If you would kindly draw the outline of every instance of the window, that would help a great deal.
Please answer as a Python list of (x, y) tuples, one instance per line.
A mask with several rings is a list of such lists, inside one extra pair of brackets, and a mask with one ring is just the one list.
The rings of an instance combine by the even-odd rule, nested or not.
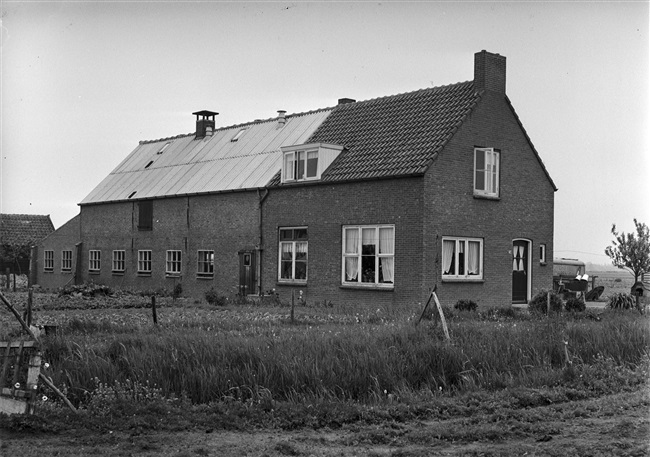
[(50, 272), (54, 270), (54, 251), (52, 250), (48, 250), (44, 251), (44, 271), (49, 272)]
[(152, 230), (153, 224), (153, 200), (146, 200), (144, 201), (140, 201), (138, 205), (139, 206), (139, 210), (138, 229), (144, 231), (148, 230)]
[(542, 243), (539, 247), (539, 260), (540, 264), (545, 265), (546, 265), (546, 244)]
[(343, 275), (342, 280), (343, 284), (352, 284), (386, 286), (392, 287), (394, 283), (394, 248), (395, 230), (394, 226), (372, 225), (374, 226), (349, 226), (343, 228)]
[(243, 128), (242, 128), (232, 137), (230, 141), (233, 142), (237, 142), (239, 139), (248, 128), (249, 127), (245, 127)]
[(443, 237), (442, 244), (442, 279), (449, 279), (474, 280), (481, 280), (483, 276), (482, 263), (483, 265), (483, 240), (474, 238), (461, 238)]
[(113, 250), (112, 253), (112, 273), (123, 273), (125, 270), (125, 250)]
[(214, 251), (210, 250), (199, 250), (198, 255), (197, 276), (200, 278), (212, 278), (214, 275)]
[(306, 227), (298, 227), (294, 228), (280, 228), (279, 233), (279, 281), (284, 281), (307, 282), (308, 253), (308, 233)]
[(148, 250), (138, 250), (138, 275), (150, 275), (152, 270), (152, 251)]
[(494, 197), (499, 197), (499, 160), (500, 152), (492, 148), (477, 148), (473, 151), (475, 152), (474, 195)]
[(176, 276), (181, 274), (181, 267), (182, 251), (178, 250), (167, 250), (166, 253), (166, 275), (172, 275)]
[(168, 142), (156, 153), (159, 155), (163, 153), (169, 146), (171, 143), (172, 142)]
[(72, 251), (70, 250), (64, 250), (62, 252), (61, 267), (61, 271), (64, 272), (70, 272), (72, 269)]
[(99, 273), (101, 266), (101, 250), (89, 250), (89, 273)]
[(284, 152), (284, 165), (283, 169), (284, 175), (284, 181), (298, 181), (314, 179), (318, 179), (318, 159), (319, 153), (317, 149), (316, 150)]

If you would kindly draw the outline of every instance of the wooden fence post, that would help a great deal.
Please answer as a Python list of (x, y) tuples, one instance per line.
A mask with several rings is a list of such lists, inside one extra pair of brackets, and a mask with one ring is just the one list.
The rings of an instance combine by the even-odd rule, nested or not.
[(155, 295), (152, 295), (151, 299), (152, 309), (153, 321), (154, 325), (157, 325), (157, 319), (156, 304), (156, 300)]

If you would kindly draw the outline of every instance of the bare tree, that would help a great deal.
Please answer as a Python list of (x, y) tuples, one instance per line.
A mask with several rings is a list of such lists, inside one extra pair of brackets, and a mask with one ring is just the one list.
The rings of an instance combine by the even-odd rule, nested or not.
[(637, 222), (635, 218), (636, 234), (632, 232), (627, 234), (623, 232), (619, 234), (616, 230), (616, 225), (613, 223), (611, 231), (615, 238), (612, 242), (612, 246), (608, 246), (605, 250), (605, 254), (609, 256), (614, 266), (627, 269), (634, 275), (635, 283), (638, 281), (642, 273), (650, 272), (650, 230), (646, 224)]

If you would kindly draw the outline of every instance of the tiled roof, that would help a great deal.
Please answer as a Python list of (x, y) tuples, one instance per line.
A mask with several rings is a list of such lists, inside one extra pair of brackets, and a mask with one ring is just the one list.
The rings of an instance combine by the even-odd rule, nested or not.
[(358, 102), (338, 105), (308, 140), (309, 143), (329, 143), (341, 145), (346, 148), (322, 176), (322, 181), (336, 181), (407, 175), (424, 173), (434, 157), (435, 153), (439, 152), (480, 98), (471, 81)]
[(54, 227), (49, 215), (8, 214), (0, 214), (0, 245), (23, 246), (41, 240), (54, 231)]

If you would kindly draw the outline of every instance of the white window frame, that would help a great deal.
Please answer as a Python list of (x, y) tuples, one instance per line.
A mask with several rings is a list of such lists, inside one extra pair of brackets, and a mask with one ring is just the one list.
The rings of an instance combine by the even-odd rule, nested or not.
[[(496, 198), (499, 198), (500, 176), (500, 151), (493, 148), (475, 148), (474, 151), (474, 195)], [(477, 163), (478, 159), (481, 154), (483, 155), (483, 168), (479, 169)]]
[(61, 271), (64, 272), (70, 272), (72, 269), (72, 251), (70, 250), (62, 250), (61, 265)]
[[(443, 236), (442, 238), (441, 253), (441, 274), (443, 280), (478, 281), (483, 281), (484, 250), (484, 242), (482, 238), (456, 237)], [(479, 271), (476, 275), (468, 273), (468, 261), (465, 260), (466, 256), (463, 256), (463, 263), (464, 272), (460, 274), (458, 270), (460, 263), (460, 255), (469, 253), (469, 243), (479, 243), (479, 252), (478, 267)], [(454, 257), (450, 267), (453, 265), (454, 269), (454, 273), (445, 273), (446, 260), (445, 251), (445, 242), (455, 242), (453, 251)]]
[[(283, 176), (282, 182), (307, 181), (316, 180), (320, 179), (319, 165), (320, 155), (319, 148), (307, 148), (293, 151), (287, 151), (283, 153), (283, 166), (282, 170)], [(308, 165), (310, 160), (313, 160), (314, 155), (316, 160), (314, 173), (309, 175), (308, 174), (309, 169)], [(313, 157), (310, 159), (310, 155)]]
[(125, 272), (125, 250), (113, 250), (112, 253), (111, 266), (112, 264), (112, 273), (120, 274)]
[(91, 273), (99, 273), (101, 269), (101, 250), (89, 250), (89, 258), (88, 271)]
[(52, 250), (45, 250), (44, 253), (44, 261), (43, 265), (44, 267), (44, 271), (49, 272), (55, 271), (54, 270), (54, 251)]
[[(391, 224), (380, 224), (376, 225), (347, 225), (342, 227), (342, 268), (341, 279), (342, 285), (348, 285), (373, 288), (386, 288), (390, 289), (394, 288), (395, 278), (395, 243), (396, 235), (395, 226)], [(374, 271), (375, 275), (373, 282), (365, 281), (362, 269), (363, 261), (363, 229), (364, 230), (375, 229)], [(392, 270), (393, 281), (387, 281), (379, 282), (380, 268), (383, 270), (381, 259), (392, 259), (393, 272)], [(390, 252), (382, 253), (380, 247), (380, 229), (388, 229), (392, 230), (392, 242), (390, 248)], [(351, 252), (346, 244), (346, 239), (348, 231), (351, 233), (356, 230), (356, 241), (357, 247), (356, 252)], [(356, 258), (357, 273), (355, 278), (348, 279), (346, 272), (346, 265), (348, 259), (353, 262)]]
[(182, 269), (182, 250), (166, 250), (166, 268), (165, 272), (167, 276), (180, 276)]
[(152, 271), (152, 250), (138, 250), (138, 266), (137, 275), (151, 275)]
[(539, 261), (541, 265), (546, 265), (547, 261), (546, 260), (546, 243), (541, 243), (539, 246)]
[[(298, 283), (302, 284), (306, 283), (308, 279), (309, 261), (309, 234), (307, 226), (299, 226), (295, 227), (279, 227), (278, 234), (278, 282), (289, 283)], [(291, 254), (291, 278), (283, 278), (282, 275), (283, 271), (282, 267), (282, 263), (288, 261), (282, 258), (283, 250), (283, 246), (289, 246)], [(306, 238), (295, 238), (284, 240), (282, 240), (282, 231), (287, 231), (290, 230), (306, 230)], [(305, 278), (296, 278), (296, 263), (305, 263)], [(303, 260), (297, 258), (298, 249), (298, 245), (304, 245), (306, 250), (306, 258)]]
[(197, 278), (214, 278), (214, 250), (197, 250)]

